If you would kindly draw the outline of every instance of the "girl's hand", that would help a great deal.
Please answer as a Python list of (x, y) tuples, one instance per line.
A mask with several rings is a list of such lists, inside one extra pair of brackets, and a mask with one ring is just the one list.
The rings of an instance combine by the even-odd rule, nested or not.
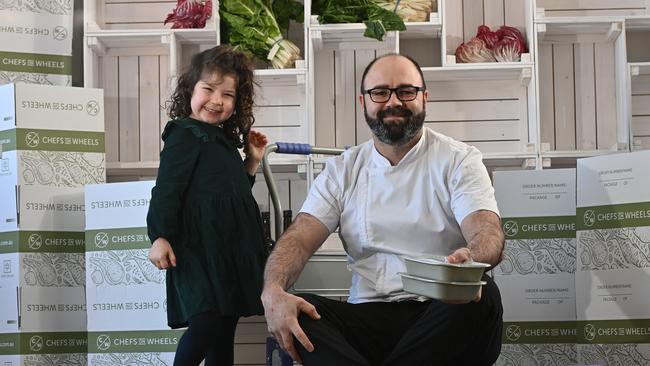
[(258, 131), (250, 130), (248, 137), (248, 143), (244, 151), (246, 158), (245, 157), (246, 168), (249, 174), (250, 175), (254, 175), (258, 167), (260, 162), (263, 158), (265, 148), (268, 142), (266, 135)]
[(167, 239), (160, 237), (154, 241), (149, 251), (149, 260), (159, 269), (166, 269), (170, 267), (176, 267), (176, 258), (171, 246)]

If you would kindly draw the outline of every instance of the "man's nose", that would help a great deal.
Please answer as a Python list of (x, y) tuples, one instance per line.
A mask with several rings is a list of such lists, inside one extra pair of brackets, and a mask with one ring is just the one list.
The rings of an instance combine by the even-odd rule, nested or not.
[(403, 105), (403, 102), (400, 100), (399, 99), (397, 95), (397, 91), (392, 91), (392, 92), (388, 100), (385, 104), (385, 105), (390, 106), (399, 106)]

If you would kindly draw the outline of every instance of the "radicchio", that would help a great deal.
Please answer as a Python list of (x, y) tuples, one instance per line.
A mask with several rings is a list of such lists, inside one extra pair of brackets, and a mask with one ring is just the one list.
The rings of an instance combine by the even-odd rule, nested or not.
[(516, 62), (520, 60), (520, 56), (522, 52), (522, 44), (520, 41), (508, 38), (502, 38), (496, 45), (493, 50), (494, 56), (498, 62)]
[(486, 44), (486, 45), (489, 49), (493, 49), (496, 44), (499, 40), (499, 38), (496, 32), (492, 32), (489, 27), (485, 25), (478, 26), (477, 37), (483, 40)]
[(496, 61), (493, 54), (487, 47), (486, 43), (481, 39), (477, 37), (473, 37), (470, 41), (463, 43), (457, 48), (455, 53), (458, 62), (463, 63), (492, 62)]
[(176, 8), (168, 15), (163, 24), (173, 22), (172, 28), (205, 28), (206, 20), (212, 16), (212, 4), (211, 0), (206, 0), (204, 5), (199, 0), (178, 0)]

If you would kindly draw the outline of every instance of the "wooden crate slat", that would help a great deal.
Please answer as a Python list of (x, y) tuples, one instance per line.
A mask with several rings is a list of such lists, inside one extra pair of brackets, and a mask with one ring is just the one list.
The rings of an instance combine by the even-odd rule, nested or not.
[(140, 157), (141, 161), (158, 161), (160, 149), (160, 134), (159, 130), (160, 122), (160, 97), (159, 93), (160, 87), (159, 56), (141, 56), (139, 59), (139, 103), (140, 125)]
[(104, 104), (105, 134), (106, 162), (115, 162), (119, 161), (120, 145), (118, 120), (119, 102), (118, 79), (118, 61), (117, 57), (103, 57), (99, 59), (99, 70), (100, 68), (99, 82), (104, 90)]
[(119, 73), (119, 136), (120, 162), (133, 162), (140, 161), (139, 150), (139, 114), (138, 91), (138, 78), (133, 76), (139, 73), (137, 56), (118, 57)]
[(593, 44), (574, 44), (574, 69), (576, 92), (575, 100), (576, 124), (576, 148), (579, 150), (594, 150), (597, 148), (596, 139), (596, 118), (595, 95), (594, 46)]
[(427, 112), (426, 121), (463, 121), (482, 120), (519, 119), (519, 105), (522, 101), (514, 99), (510, 100), (471, 100), (467, 101), (459, 100), (454, 101), (432, 102), (427, 102)]
[[(358, 103), (358, 99), (354, 98), (356, 113), (355, 134), (356, 132), (356, 144), (362, 143), (372, 138), (372, 134), (367, 124), (362, 106)], [(361, 85), (361, 79), (363, 72), (363, 68), (371, 61), (375, 58), (375, 51), (369, 50), (360, 50), (356, 52), (356, 62), (357, 68), (355, 71), (355, 78), (354, 89), (357, 94), (359, 93)]]
[(599, 43), (595, 45), (595, 54), (596, 94), (597, 139), (597, 144), (599, 149), (609, 149), (617, 145), (617, 126), (616, 91), (615, 68), (615, 57), (613, 44)]
[(504, 0), (505, 20), (505, 25), (518, 28), (525, 37), (526, 35), (525, 31), (526, 25), (525, 6), (525, 2), (520, 0)]
[(454, 1), (445, 1), (445, 7), (443, 25), (446, 31), (445, 39), (446, 43), (446, 47), (445, 54), (450, 55), (455, 54), (456, 47), (461, 44), (464, 40), (463, 17), (463, 2), (459, 0)]
[(314, 65), (315, 65), (314, 76), (314, 84), (318, 86), (318, 89), (314, 91), (314, 114), (315, 144), (321, 146), (336, 146), (335, 129), (335, 95), (334, 90), (335, 82), (333, 76), (335, 71), (334, 66), (334, 50), (322, 50), (315, 54)]
[(632, 115), (650, 115), (650, 95), (632, 95)]
[(260, 83), (260, 88), (256, 88), (255, 93), (255, 102), (256, 106), (294, 105), (304, 105), (304, 94), (294, 86), (289, 86), (265, 85), (263, 79)]
[(355, 57), (354, 50), (335, 51), (334, 63), (335, 71), (334, 77), (335, 79), (335, 99), (336, 97), (335, 112), (336, 127), (335, 132), (336, 146), (348, 146), (356, 144), (356, 126), (353, 120), (356, 112), (356, 97), (358, 93), (354, 88), (354, 83), (349, 83), (351, 73), (355, 68)]
[(650, 149), (650, 137), (635, 137), (633, 140), (633, 147), (635, 151), (642, 150)]
[(483, 24), (488, 26), (494, 31), (504, 24), (505, 21), (504, 0), (484, 0), (483, 10), (484, 14), (484, 20)]
[[(169, 83), (169, 56), (160, 56), (159, 79), (160, 80), (159, 87), (160, 88), (159, 93), (159, 104), (161, 107), (159, 112), (160, 118), (160, 123), (158, 133), (158, 138), (160, 139), (165, 126), (170, 119), (167, 113), (167, 104), (173, 91), (174, 90), (170, 90)], [(160, 141), (160, 150), (163, 146), (163, 141)]]
[(632, 116), (632, 131), (634, 137), (639, 137), (641, 136), (646, 137), (650, 137), (650, 115), (643, 116)]
[(632, 77), (631, 88), (632, 95), (646, 94), (650, 94), (650, 75), (640, 75)]
[(473, 141), (468, 141), (467, 144), (474, 146), (482, 152), (483, 154), (494, 153), (513, 152), (511, 153), (521, 152), (523, 145), (526, 145), (521, 141), (487, 141), (483, 142)]
[(646, 8), (645, 0), (614, 0), (616, 1), (608, 0), (537, 0), (537, 7), (547, 10), (577, 10), (600, 9), (637, 9)]
[(573, 48), (571, 44), (566, 45), (553, 45), (553, 60), (554, 72), (553, 79), (554, 91), (555, 133), (556, 149), (561, 150), (575, 150), (575, 104), (574, 81), (573, 58)]
[(304, 120), (304, 116), (301, 106), (259, 106), (254, 108), (255, 121), (254, 128), (263, 127), (297, 126), (306, 123)]
[(482, 25), (484, 23), (483, 14), (484, 7), (483, 4), (483, 0), (462, 0), (463, 4), (463, 38), (464, 42), (466, 42), (476, 35), (478, 26)]
[(539, 91), (539, 96), (540, 132), (540, 139), (542, 143), (548, 143), (552, 149), (555, 149), (555, 124), (554, 101), (553, 74), (553, 46), (549, 44), (540, 44), (538, 49)]
[(520, 136), (521, 120), (509, 120), (507, 121), (483, 121), (461, 122), (446, 122), (426, 123), (427, 126), (436, 131), (461, 141), (494, 140), (519, 140)]
[(151, 28), (161, 28), (163, 22), (166, 17), (176, 6), (175, 2), (149, 2), (139, 3), (126, 2), (122, 3), (116, 3), (106, 4), (105, 11), (105, 22), (107, 26), (114, 24), (151, 24)]

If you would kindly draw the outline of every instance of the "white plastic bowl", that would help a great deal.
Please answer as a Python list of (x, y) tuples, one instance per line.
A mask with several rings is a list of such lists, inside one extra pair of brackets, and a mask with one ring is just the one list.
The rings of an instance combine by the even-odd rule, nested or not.
[(404, 273), (400, 273), (405, 292), (440, 300), (457, 301), (469, 301), (474, 300), (480, 287), (488, 282), (483, 281), (473, 282), (452, 282), (438, 281), (414, 276)]
[(406, 258), (405, 259), (407, 274), (415, 276), (439, 281), (452, 282), (479, 282), (486, 268), (490, 267), (489, 264), (478, 262), (468, 262), (457, 264), (448, 264), (443, 256), (439, 259), (435, 258)]

